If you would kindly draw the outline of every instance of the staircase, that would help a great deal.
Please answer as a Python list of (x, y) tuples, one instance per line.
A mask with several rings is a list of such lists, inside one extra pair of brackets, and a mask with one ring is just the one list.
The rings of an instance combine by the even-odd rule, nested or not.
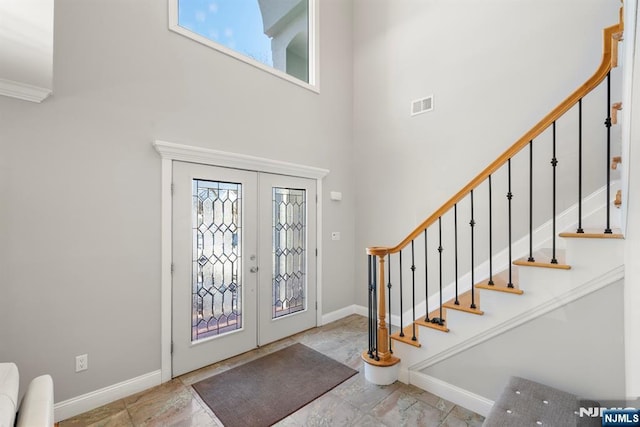
[[(616, 227), (615, 196), (620, 183), (612, 179), (611, 169), (621, 160), (612, 154), (612, 129), (620, 103), (612, 103), (612, 71), (617, 65), (617, 50), (624, 26), (621, 9), (619, 23), (603, 30), (603, 60), (592, 77), (575, 91), (395, 247), (368, 247), (369, 347), (362, 355), (367, 380), (379, 384), (388, 384), (398, 379), (410, 384), (412, 375), (473, 346), (621, 279), (624, 275), (623, 236)], [(602, 103), (604, 129), (601, 134), (585, 122), (583, 103)], [(602, 179), (600, 187), (586, 185), (583, 170)], [(602, 144), (602, 155), (587, 159), (592, 144)], [(567, 121), (575, 131), (573, 136), (559, 135), (557, 128), (567, 129)], [(539, 152), (552, 154), (543, 159)], [(575, 141), (578, 147), (566, 148)], [(541, 216), (548, 221), (539, 225)]]
[[(563, 233), (566, 249), (558, 252), (558, 264), (549, 264), (550, 251), (544, 249), (533, 253), (539, 261), (530, 264), (525, 257), (515, 261), (517, 265), (512, 272), (514, 287), (508, 288), (508, 270), (503, 271), (494, 276), (494, 285), (488, 285), (487, 279), (476, 284), (476, 310), (469, 310), (470, 290), (459, 296), (459, 305), (455, 305), (455, 297), (442, 305), (446, 328), (433, 326), (422, 318), (415, 322), (418, 327), (416, 333), (418, 341), (411, 341), (413, 324), (404, 327), (404, 338), (397, 332), (392, 335), (394, 355), (403, 361), (399, 379), (409, 383), (410, 371), (420, 371), (460, 352), (593, 292), (622, 278), (624, 274), (622, 236), (618, 234), (606, 235), (594, 232), (586, 236), (574, 236), (575, 233)], [(431, 318), (439, 316), (439, 308), (430, 313)], [(593, 262), (597, 253), (597, 262)]]

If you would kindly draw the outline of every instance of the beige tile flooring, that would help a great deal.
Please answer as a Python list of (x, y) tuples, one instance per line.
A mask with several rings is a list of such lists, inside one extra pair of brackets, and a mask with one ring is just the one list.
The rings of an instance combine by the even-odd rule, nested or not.
[(333, 323), (301, 333), (277, 342), (176, 378), (169, 382), (61, 422), (59, 427), (78, 426), (222, 426), (220, 422), (190, 385), (198, 381), (297, 342), (304, 344), (360, 371), (359, 373), (319, 398), (284, 419), (276, 425), (281, 427), (302, 426), (480, 426), (484, 420), (481, 416), (418, 388), (397, 382), (388, 386), (378, 386), (367, 382), (364, 377), (361, 353), (367, 346), (367, 319), (361, 316), (352, 315)]

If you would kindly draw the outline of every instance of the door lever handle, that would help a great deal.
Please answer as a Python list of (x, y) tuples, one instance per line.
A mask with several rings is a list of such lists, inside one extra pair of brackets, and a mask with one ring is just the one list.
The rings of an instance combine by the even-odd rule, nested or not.
[(258, 271), (258, 267), (256, 266), (252, 267), (251, 267), (249, 271), (252, 273), (256, 273)]

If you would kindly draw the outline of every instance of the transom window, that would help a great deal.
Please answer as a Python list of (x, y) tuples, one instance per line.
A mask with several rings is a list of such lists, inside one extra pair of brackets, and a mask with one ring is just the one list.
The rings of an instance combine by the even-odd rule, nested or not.
[(315, 90), (316, 81), (315, 40), (315, 0), (169, 0), (170, 8), (170, 29), (187, 37), (298, 84)]

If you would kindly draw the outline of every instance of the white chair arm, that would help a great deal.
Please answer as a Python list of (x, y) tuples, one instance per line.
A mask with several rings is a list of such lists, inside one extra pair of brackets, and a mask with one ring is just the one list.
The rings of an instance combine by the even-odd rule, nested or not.
[(17, 427), (49, 427), (54, 425), (54, 395), (53, 382), (50, 375), (43, 375), (33, 379), (30, 384), (20, 406), (18, 413)]
[(19, 383), (19, 373), (15, 363), (10, 363), (4, 362), (0, 364), (0, 427), (13, 427), (15, 422), (15, 418), (17, 407)]

